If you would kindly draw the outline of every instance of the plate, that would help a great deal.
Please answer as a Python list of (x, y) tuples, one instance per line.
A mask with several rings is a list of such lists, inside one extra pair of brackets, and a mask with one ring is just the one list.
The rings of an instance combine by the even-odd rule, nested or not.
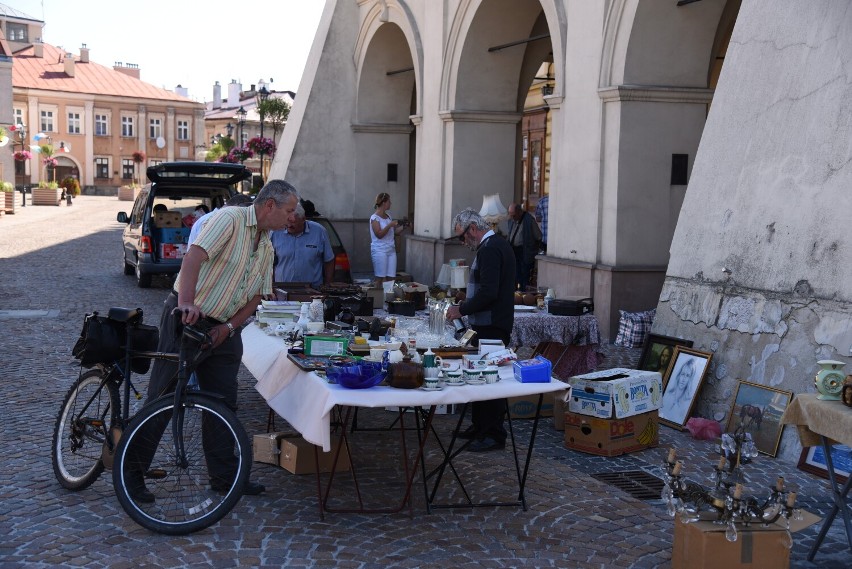
[(482, 379), (468, 379), (467, 381), (466, 379), (466, 384), (471, 385), (482, 385), (486, 383), (486, 381)]
[(461, 380), (456, 382), (445, 381), (445, 385), (448, 386), (462, 386), (467, 384), (464, 380)]
[(443, 389), (444, 388), (440, 386), (434, 387), (431, 387), (423, 386), (418, 389), (425, 391), (439, 391)]

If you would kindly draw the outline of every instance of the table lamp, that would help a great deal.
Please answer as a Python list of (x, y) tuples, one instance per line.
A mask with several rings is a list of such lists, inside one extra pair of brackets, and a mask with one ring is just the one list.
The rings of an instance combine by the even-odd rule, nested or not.
[(468, 285), (469, 266), (460, 266), (450, 267), (450, 289), (453, 290), (466, 289)]
[(496, 229), (497, 224), (507, 216), (507, 208), (503, 206), (500, 200), (499, 194), (484, 195), (482, 207), (479, 213), (482, 217), (492, 225), (492, 229)]

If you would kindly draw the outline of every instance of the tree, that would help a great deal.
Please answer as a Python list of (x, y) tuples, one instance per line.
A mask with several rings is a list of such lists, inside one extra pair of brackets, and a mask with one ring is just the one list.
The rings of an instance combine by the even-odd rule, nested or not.
[(272, 139), (275, 143), (278, 139), (278, 135), (282, 130), (288, 118), (291, 106), (283, 99), (270, 96), (269, 98), (258, 105), (258, 111), (261, 121), (267, 121), (272, 125), (273, 131), (273, 135)]
[(229, 136), (221, 136), (218, 140), (207, 152), (204, 161), (211, 162), (219, 161), (222, 157), (227, 156), (235, 145), (235, 141)]

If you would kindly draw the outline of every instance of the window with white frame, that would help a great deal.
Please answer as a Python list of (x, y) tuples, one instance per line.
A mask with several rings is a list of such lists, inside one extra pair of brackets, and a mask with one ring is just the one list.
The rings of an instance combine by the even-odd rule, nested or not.
[(150, 162), (149, 166), (155, 166), (159, 165), (163, 163), (163, 160), (152, 159)]
[(177, 120), (177, 140), (189, 140), (189, 122), (186, 120)]
[(8, 40), (19, 42), (28, 42), (28, 28), (26, 24), (15, 23), (6, 21), (6, 36)]
[(134, 137), (134, 117), (130, 116), (121, 116), (121, 137)]
[(13, 124), (15, 125), (24, 124), (23, 117), (23, 110), (20, 108), (13, 108)]
[(108, 157), (95, 157), (95, 178), (103, 179), (110, 178), (109, 159)]
[(73, 111), (69, 111), (67, 114), (67, 128), (69, 134), (81, 134), (81, 113)]
[(55, 132), (55, 118), (54, 111), (50, 110), (40, 110), (40, 132)]
[(94, 119), (95, 136), (109, 136), (109, 115), (96, 113)]
[(156, 139), (162, 136), (162, 120), (159, 118), (150, 118), (149, 121), (149, 138)]
[(122, 159), (122, 179), (134, 179), (135, 169), (135, 164), (133, 160), (125, 158), (126, 159)]

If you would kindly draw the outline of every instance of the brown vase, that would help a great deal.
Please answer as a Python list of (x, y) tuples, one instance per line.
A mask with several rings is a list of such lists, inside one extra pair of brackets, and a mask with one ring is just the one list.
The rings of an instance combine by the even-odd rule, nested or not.
[(523, 304), (524, 304), (528, 306), (535, 306), (536, 304), (536, 295), (531, 293), (527, 293), (523, 295)]

